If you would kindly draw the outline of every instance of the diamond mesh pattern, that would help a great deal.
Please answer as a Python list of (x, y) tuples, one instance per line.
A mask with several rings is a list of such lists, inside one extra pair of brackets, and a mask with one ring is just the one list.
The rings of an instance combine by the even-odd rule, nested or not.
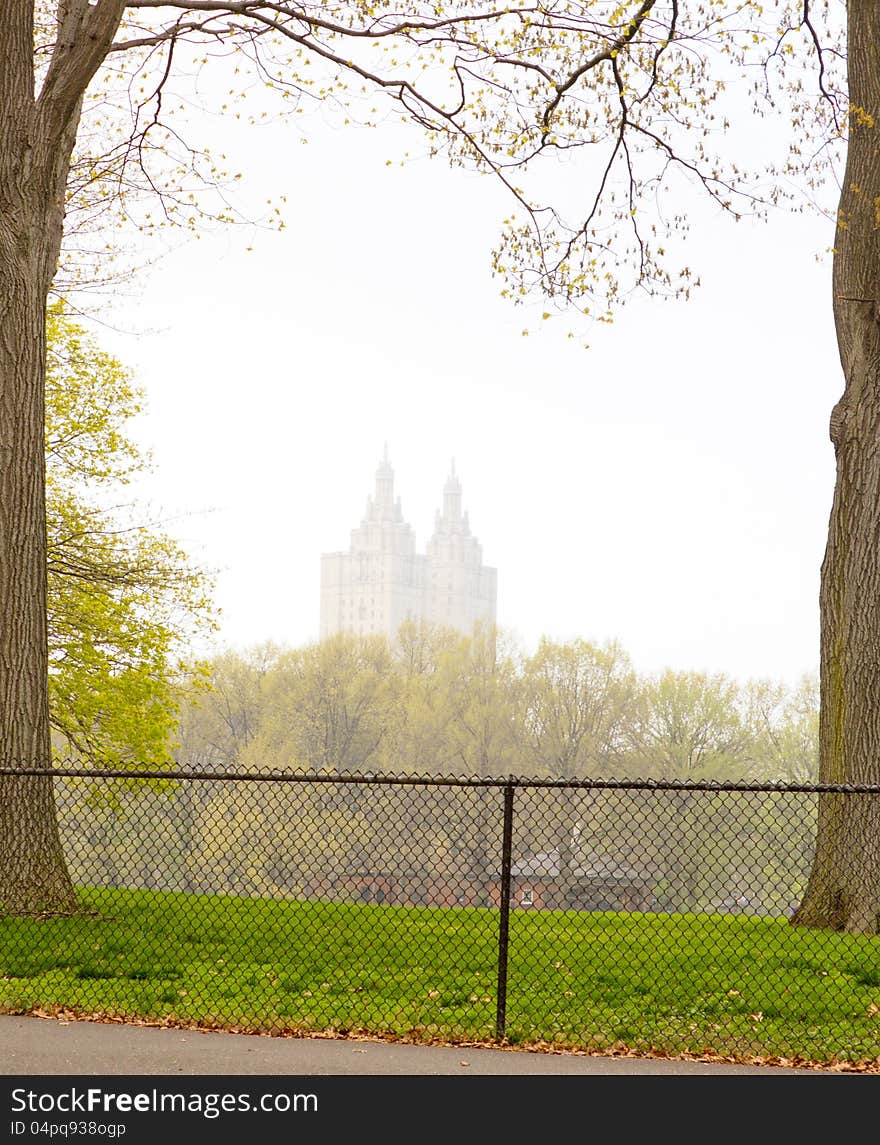
[[(808, 786), (463, 780), (406, 777), (250, 776), (84, 772), (53, 772), (62, 844), (83, 912), (68, 918), (0, 916), (0, 1010), (69, 1012), (109, 1018), (269, 1032), (362, 1032), (427, 1040), (515, 1042), (602, 1051), (708, 1055), (812, 1062), (880, 1059), (880, 939), (790, 925), (811, 869), (820, 791)], [(879, 792), (832, 797), (878, 799)], [(504, 850), (506, 806), (510, 845)]]

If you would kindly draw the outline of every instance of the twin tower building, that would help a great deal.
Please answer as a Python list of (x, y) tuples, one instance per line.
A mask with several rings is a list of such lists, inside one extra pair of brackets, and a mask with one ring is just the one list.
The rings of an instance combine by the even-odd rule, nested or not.
[(400, 499), (394, 497), (394, 475), (386, 449), (376, 474), (374, 495), (368, 499), (366, 513), (359, 527), (352, 530), (349, 551), (322, 554), (320, 639), (342, 631), (360, 635), (381, 634), (392, 640), (406, 620), (425, 621), (471, 634), (475, 624), (494, 625), (496, 616), (497, 570), (482, 564), (482, 547), (471, 532), (467, 513), (462, 511), (462, 490), (453, 464), (443, 490), (443, 512), (437, 512), (434, 531), (424, 554), (417, 553), (414, 530), (403, 518)]

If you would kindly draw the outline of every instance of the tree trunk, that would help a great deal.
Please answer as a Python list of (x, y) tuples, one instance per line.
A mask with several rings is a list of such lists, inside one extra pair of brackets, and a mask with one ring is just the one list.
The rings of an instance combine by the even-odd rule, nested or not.
[[(845, 382), (843, 395), (832, 412), (830, 431), (836, 454), (837, 474), (820, 590), (820, 781), (832, 783), (880, 783), (880, 334), (880, 0), (861, 0), (848, 4), (848, 68), (851, 111), (847, 162), (840, 203), (833, 278), (835, 323)], [(817, 845), (806, 893), (792, 920), (793, 924), (875, 935), (880, 923), (880, 796), (831, 794), (820, 797)]]
[[(0, 241), (0, 616), (0, 760), (4, 766), (16, 768), (48, 767), (51, 761), (48, 698), (48, 652), (46, 598), (46, 544), (43, 404), (45, 297), (28, 258), (16, 257), (8, 241)], [(52, 779), (44, 775), (0, 778), (0, 909), (14, 913), (73, 909), (75, 900), (61, 848), (56, 821)]]
[[(0, 43), (0, 767), (22, 769), (50, 766), (46, 589), (45, 453), (44, 439), (45, 305), (60, 250), (66, 177), (79, 111), (77, 103), (55, 121), (34, 100), (32, 5), (17, 0), (4, 6), (4, 25)], [(77, 906), (63, 854), (57, 825), (52, 778), (47, 776), (0, 776), (0, 911), (8, 913), (68, 912)]]
[[(44, 443), (45, 294), (42, 278), (43, 255), (39, 233), (46, 221), (29, 218), (20, 201), (11, 222), (7, 212), (0, 227), (0, 617), (0, 761), (4, 767), (23, 768), (48, 767), (51, 761), (48, 698), (48, 658), (46, 590), (45, 450)], [(72, 910), (76, 902), (65, 864), (57, 828), (52, 779), (43, 775), (0, 778), (0, 910), (19, 913)]]

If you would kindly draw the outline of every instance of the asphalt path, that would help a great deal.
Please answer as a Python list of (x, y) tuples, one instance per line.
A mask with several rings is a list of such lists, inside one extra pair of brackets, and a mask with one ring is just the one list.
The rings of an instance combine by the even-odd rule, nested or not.
[(368, 1040), (263, 1036), (21, 1016), (0, 1016), (0, 1075), (256, 1075), (295, 1076), (358, 1075), (521, 1075), (525, 1076), (644, 1075), (818, 1075), (826, 1071), (646, 1058), (605, 1057), (570, 1053), (546, 1053), (509, 1049), (416, 1045)]

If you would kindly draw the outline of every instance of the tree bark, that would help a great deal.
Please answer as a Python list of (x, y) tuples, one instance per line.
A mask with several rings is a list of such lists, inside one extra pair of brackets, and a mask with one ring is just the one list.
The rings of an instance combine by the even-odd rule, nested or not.
[[(843, 395), (832, 412), (830, 432), (836, 455), (836, 480), (820, 589), (820, 781), (831, 783), (880, 783), (880, 0), (862, 0), (848, 4), (848, 74), (851, 111), (847, 161), (840, 202), (833, 275), (835, 325), (845, 382)], [(880, 797), (840, 793), (821, 795), (816, 849), (806, 893), (792, 920), (793, 924), (875, 935), (880, 925)]]
[[(44, 426), (45, 310), (49, 218), (38, 210), (34, 187), (34, 120), (32, 32), (24, 4), (11, 4), (0, 63), (0, 384), (0, 704), (0, 763), (7, 768), (47, 767), (50, 762), (46, 596), (46, 555)], [(19, 913), (73, 909), (76, 903), (59, 841), (51, 778), (42, 775), (0, 778), (0, 910)]]
[[(51, 763), (48, 694), (44, 413), (45, 327), (45, 268), (50, 220), (22, 195), (8, 195), (8, 188), (0, 185), (0, 468), (0, 698), (0, 760), (6, 768), (48, 767)], [(8, 777), (0, 779), (0, 906), (6, 912), (69, 911), (76, 904), (58, 837), (51, 777), (42, 776)]]
[[(6, 768), (48, 767), (51, 761), (47, 682), (48, 678), (46, 599), (46, 543), (43, 428), (44, 302), (30, 257), (17, 257), (9, 242), (0, 240), (0, 616), (0, 760)], [(75, 900), (63, 856), (56, 821), (52, 779), (45, 776), (5, 776), (0, 781), (0, 910), (16, 913), (72, 910)]]
[[(39, 97), (35, 93), (33, 0), (4, 0), (0, 52), (0, 619), (0, 766), (20, 770), (49, 767), (51, 761), (48, 692), (44, 412), (46, 299), (56, 270), (62, 236), (67, 175), (78, 124), (83, 93), (105, 53), (123, 11), (123, 0), (67, 0), (58, 7), (59, 34)], [(0, 911), (11, 913), (69, 912), (77, 905), (60, 842), (51, 776), (0, 776)]]

